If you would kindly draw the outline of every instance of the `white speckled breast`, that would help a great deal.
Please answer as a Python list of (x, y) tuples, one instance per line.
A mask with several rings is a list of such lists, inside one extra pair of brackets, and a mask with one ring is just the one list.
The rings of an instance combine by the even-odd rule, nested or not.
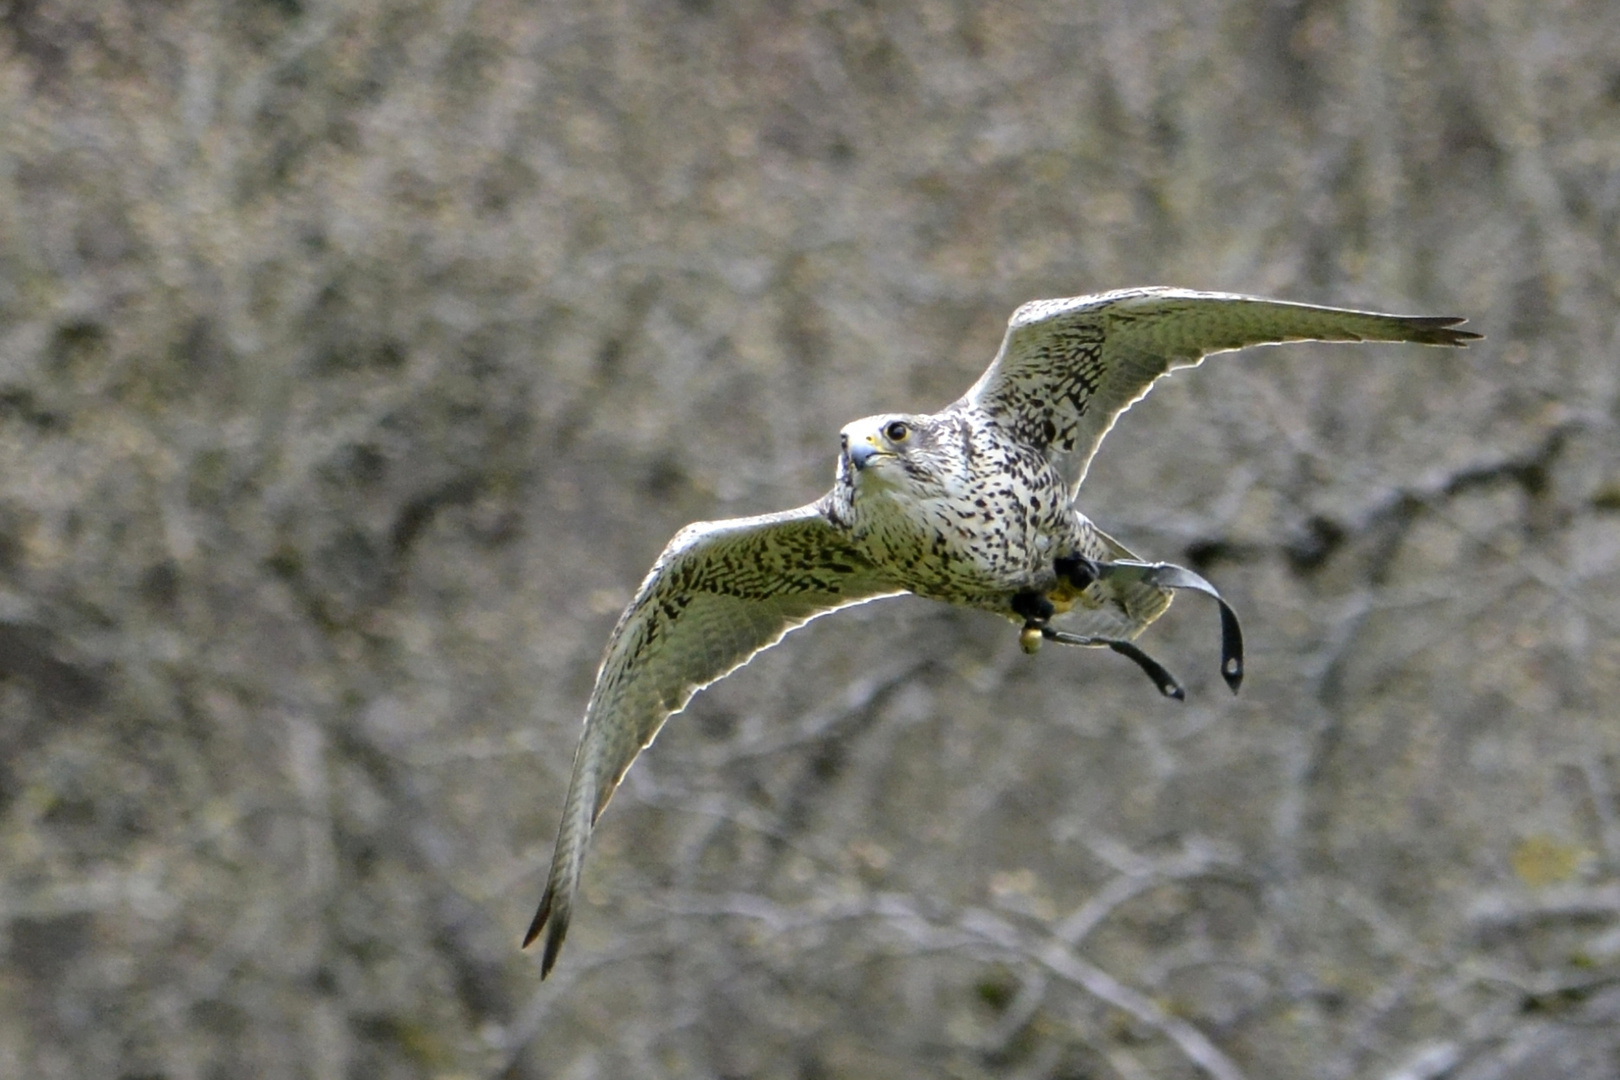
[(1085, 522), (1069, 508), (1066, 483), (1041, 453), (976, 426), (970, 418), (946, 413), (934, 431), (933, 453), (918, 456), (937, 467), (925, 474), (906, 471), (897, 464), (855, 473), (851, 478), (851, 538), (875, 564), (886, 567), (906, 589), (926, 597), (1001, 611), (1009, 594), (1025, 588), (1048, 588), (1054, 578), (1052, 563), (1057, 555), (1084, 549)]

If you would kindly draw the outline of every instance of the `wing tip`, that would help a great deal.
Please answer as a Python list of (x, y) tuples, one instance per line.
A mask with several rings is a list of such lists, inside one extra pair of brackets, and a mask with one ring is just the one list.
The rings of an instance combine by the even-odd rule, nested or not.
[(555, 965), (563, 943), (566, 932), (566, 924), (559, 922), (554, 922), (548, 932), (542, 956), (541, 971), (542, 982), (548, 976)]
[(1457, 325), (1467, 321), (1465, 317), (1446, 316), (1408, 318), (1408, 324), (1413, 331), (1408, 340), (1414, 343), (1465, 348), (1469, 341), (1483, 340), (1484, 335), (1473, 331), (1457, 329)]
[(560, 908), (554, 908), (554, 890), (548, 885), (537, 911), (523, 938), (521, 948), (527, 949), (536, 941), (544, 929), (546, 938), (541, 957), (541, 977), (542, 981), (548, 976), (554, 967), (566, 935), (568, 924), (567, 912)]

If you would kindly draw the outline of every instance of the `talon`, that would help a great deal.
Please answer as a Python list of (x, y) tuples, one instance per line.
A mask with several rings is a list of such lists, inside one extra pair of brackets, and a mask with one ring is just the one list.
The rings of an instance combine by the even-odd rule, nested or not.
[(1059, 558), (1054, 561), (1054, 569), (1058, 576), (1068, 582), (1076, 589), (1083, 590), (1101, 577), (1100, 568), (1096, 562), (1084, 556), (1074, 555)]

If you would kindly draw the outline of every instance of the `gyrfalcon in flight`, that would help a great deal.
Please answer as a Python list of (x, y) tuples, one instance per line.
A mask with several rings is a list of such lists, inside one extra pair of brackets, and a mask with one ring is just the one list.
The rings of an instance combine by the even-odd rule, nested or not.
[(1220, 600), (1223, 641), (1222, 675), (1235, 692), (1242, 675), (1242, 642), (1236, 619), (1209, 583), (1184, 567), (1141, 561), (1076, 510), (1074, 499), (1096, 449), (1117, 419), (1162, 376), (1219, 352), (1292, 341), (1379, 341), (1458, 347), (1480, 335), (1452, 328), (1461, 318), (1397, 316), (1171, 288), (1150, 287), (1027, 303), (1014, 313), (995, 361), (963, 397), (936, 414), (878, 414), (844, 426), (833, 489), (809, 505), (775, 514), (689, 525), (667, 544), (612, 632), (588, 702), (548, 881), (523, 945), (546, 933), (541, 976), (549, 974), (564, 940), (592, 827), (635, 757), (696, 691), (729, 673), (803, 623), (840, 608), (903, 592), (999, 614), (1017, 624), (1026, 651), (1045, 641), (1112, 648), (1137, 662), (1166, 696), (1182, 696), (1176, 680), (1131, 641), (1169, 606), (1172, 589), (1191, 588)]

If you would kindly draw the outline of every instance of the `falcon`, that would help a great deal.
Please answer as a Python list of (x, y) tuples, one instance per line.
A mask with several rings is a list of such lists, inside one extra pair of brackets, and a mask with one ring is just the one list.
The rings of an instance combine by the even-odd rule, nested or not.
[(891, 413), (859, 419), (842, 428), (833, 489), (809, 505), (773, 514), (689, 525), (677, 533), (656, 561), (610, 635), (588, 703), (545, 892), (523, 942), (525, 948), (545, 933), (541, 978), (550, 973), (563, 944), (592, 827), (635, 757), (697, 690), (721, 678), (808, 620), (848, 606), (904, 592), (997, 614), (1017, 624), (1023, 649), (1032, 652), (1043, 642), (1111, 648), (1136, 662), (1166, 696), (1183, 696), (1176, 679), (1132, 642), (1184, 588), (1206, 593), (1220, 603), (1223, 676), (1235, 692), (1242, 677), (1242, 639), (1237, 620), (1211, 584), (1185, 567), (1141, 561), (1077, 510), (1073, 502), (1095, 452), (1120, 415), (1166, 374), (1219, 352), (1294, 341), (1400, 342), (1459, 347), (1481, 335), (1454, 328), (1463, 318), (1401, 316), (1162, 287), (1143, 287), (1083, 297), (1032, 301), (1016, 309), (992, 365), (963, 397), (935, 414)]

